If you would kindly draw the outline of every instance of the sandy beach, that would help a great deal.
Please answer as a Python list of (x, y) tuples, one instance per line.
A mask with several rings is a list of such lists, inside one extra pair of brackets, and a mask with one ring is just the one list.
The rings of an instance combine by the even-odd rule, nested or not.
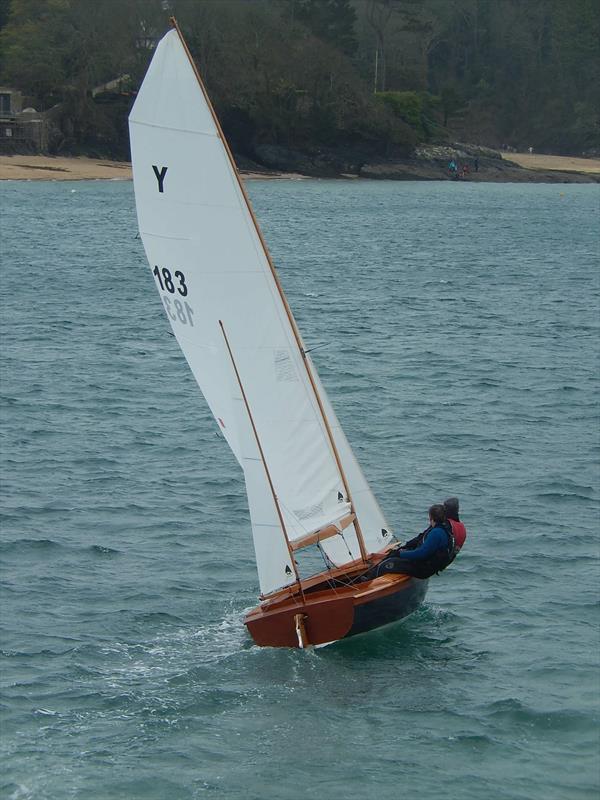
[[(130, 163), (119, 162), (81, 157), (69, 157), (33, 155), (14, 155), (12, 156), (0, 156), (0, 180), (130, 180), (132, 176)], [(514, 162), (527, 169), (538, 171), (556, 171), (586, 174), (600, 175), (600, 159), (591, 159), (523, 153), (511, 153), (502, 156), (505, 160)], [(289, 173), (252, 173), (241, 171), (244, 179), (263, 178), (301, 178), (305, 176)]]
[[(109, 180), (128, 180), (132, 178), (131, 164), (127, 162), (118, 162), (106, 160), (98, 160), (85, 157), (58, 157), (35, 155), (0, 156), (0, 180), (92, 180), (96, 179)], [(244, 179), (285, 177), (298, 179), (306, 177), (293, 173), (286, 174), (272, 173), (267, 174), (247, 172), (242, 172)]]
[(30, 155), (25, 156), (15, 155), (13, 156), (0, 156), (0, 180), (73, 180), (96, 179), (115, 179), (128, 180), (132, 177), (130, 164), (126, 162), (117, 162), (106, 160), (99, 160), (83, 157), (55, 157), (38, 155), (34, 156)]
[(600, 174), (600, 159), (593, 159), (550, 155), (531, 153), (508, 153), (502, 155), (503, 159), (513, 162), (527, 169), (538, 170), (554, 170), (568, 172), (575, 172), (587, 174)]

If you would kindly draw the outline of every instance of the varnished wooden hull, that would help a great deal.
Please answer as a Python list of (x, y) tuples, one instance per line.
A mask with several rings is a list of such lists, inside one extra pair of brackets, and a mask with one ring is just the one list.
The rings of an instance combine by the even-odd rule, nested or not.
[(404, 575), (386, 574), (372, 580), (347, 586), (327, 587), (318, 586), (304, 595), (296, 594), (280, 600), (276, 598), (259, 606), (248, 613), (244, 622), (257, 645), (263, 646), (284, 647), (317, 646), (359, 634), (404, 618), (419, 607), (426, 593), (428, 581)]
[(429, 581), (407, 576), (396, 576), (408, 579), (395, 592), (388, 594), (379, 594), (366, 602), (355, 605), (355, 611), (354, 622), (346, 638), (383, 626), (404, 618), (414, 612), (422, 603), (426, 594)]

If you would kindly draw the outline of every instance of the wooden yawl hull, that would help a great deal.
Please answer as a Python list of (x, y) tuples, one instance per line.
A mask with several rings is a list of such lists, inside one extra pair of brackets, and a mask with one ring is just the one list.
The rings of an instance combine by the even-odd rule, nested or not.
[(245, 623), (253, 639), (259, 646), (282, 647), (305, 647), (322, 645), (357, 635), (402, 619), (417, 609), (422, 602), (427, 591), (428, 581), (401, 574), (386, 574), (370, 580), (348, 585), (328, 586), (324, 583), (318, 584), (307, 591), (282, 598), (275, 597), (252, 610), (245, 616)]

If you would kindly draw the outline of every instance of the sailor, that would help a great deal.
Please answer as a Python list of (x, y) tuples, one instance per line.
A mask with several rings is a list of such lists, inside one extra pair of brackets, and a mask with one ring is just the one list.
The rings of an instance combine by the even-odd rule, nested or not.
[(459, 519), (459, 501), (457, 497), (452, 497), (445, 500), (443, 505), (446, 512), (447, 518), (452, 530), (452, 534), (454, 538), (456, 553), (458, 553), (464, 544), (467, 534), (465, 526)]
[(387, 573), (401, 573), (424, 579), (446, 568), (452, 561), (456, 555), (455, 543), (451, 526), (447, 519), (445, 508), (440, 503), (429, 507), (429, 518), (430, 526), (424, 531), (401, 547), (391, 551), (389, 556), (375, 568), (377, 576)]

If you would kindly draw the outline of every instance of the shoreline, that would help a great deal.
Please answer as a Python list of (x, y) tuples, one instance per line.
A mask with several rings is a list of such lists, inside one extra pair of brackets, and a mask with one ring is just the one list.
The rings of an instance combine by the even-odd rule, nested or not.
[(22, 180), (27, 181), (50, 180), (88, 180), (92, 179), (113, 180), (131, 180), (132, 176), (130, 163), (124, 162), (119, 162), (102, 159), (92, 159), (85, 157), (68, 157), (33, 155), (12, 155), (10, 156), (0, 156), (0, 180)]
[[(132, 180), (132, 171), (130, 162), (121, 162), (104, 159), (94, 159), (82, 156), (70, 156), (66, 157), (34, 155), (0, 155), (0, 181), (69, 181), (92, 180)], [(283, 173), (272, 171), (264, 173), (240, 170), (244, 179), (308, 179), (308, 176), (292, 172)]]
[[(0, 181), (11, 180), (25, 181), (132, 180), (132, 175), (130, 163), (78, 156), (0, 155)], [(483, 170), (469, 178), (481, 182), (596, 182), (600, 182), (600, 159), (592, 159), (524, 153), (503, 154), (499, 162), (509, 169), (494, 170), (491, 174)], [(363, 175), (341, 174), (337, 177), (346, 179), (369, 178), (385, 178), (411, 180), (448, 180), (443, 173), (436, 177), (427, 165), (419, 160), (411, 160), (410, 169), (404, 170), (401, 163), (395, 168), (382, 170), (382, 174), (378, 174), (377, 165)], [(268, 170), (262, 172), (239, 170), (244, 180), (263, 179), (308, 179), (312, 177), (295, 172)]]

